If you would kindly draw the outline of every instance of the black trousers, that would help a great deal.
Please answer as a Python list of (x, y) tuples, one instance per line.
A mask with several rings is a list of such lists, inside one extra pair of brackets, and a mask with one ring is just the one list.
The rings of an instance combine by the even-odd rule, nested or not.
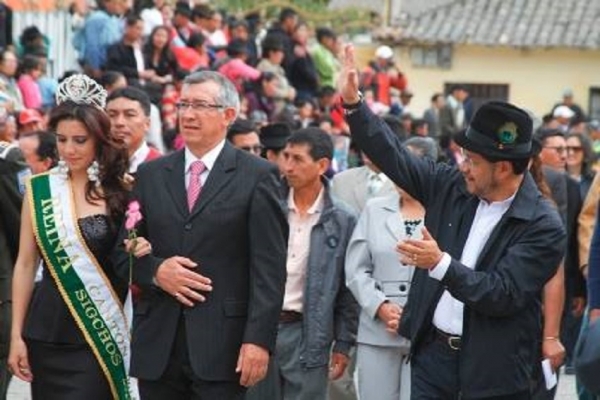
[[(411, 400), (476, 400), (463, 397), (460, 393), (459, 367), (460, 357), (460, 350), (454, 350), (445, 342), (436, 338), (434, 333), (432, 332), (411, 359)], [(526, 391), (504, 396), (488, 397), (485, 400), (531, 400), (530, 390)]]
[(7, 360), (10, 342), (11, 318), (11, 303), (0, 300), (0, 399), (5, 399), (11, 376), (8, 370)]
[(55, 344), (31, 340), (27, 340), (28, 355), (33, 379), (31, 386), (32, 400), (108, 400), (113, 398), (108, 382), (89, 346), (85, 344)]
[(190, 365), (184, 318), (183, 313), (179, 323), (169, 362), (165, 371), (159, 380), (153, 381), (139, 379), (138, 383), (141, 400), (237, 400), (243, 400), (247, 389), (239, 385), (239, 381), (228, 381), (218, 382), (202, 380), (195, 375)]

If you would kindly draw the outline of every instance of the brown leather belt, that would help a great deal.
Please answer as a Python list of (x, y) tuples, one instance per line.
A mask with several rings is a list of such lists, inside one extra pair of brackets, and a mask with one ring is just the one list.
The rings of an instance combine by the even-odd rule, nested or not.
[(303, 314), (299, 312), (295, 311), (288, 311), (284, 310), (280, 312), (279, 322), (282, 323), (290, 323), (302, 321), (303, 317)]
[(456, 335), (452, 335), (442, 331), (434, 327), (434, 333), (436, 340), (439, 340), (447, 344), (452, 350), (457, 351), (461, 350), (461, 337)]

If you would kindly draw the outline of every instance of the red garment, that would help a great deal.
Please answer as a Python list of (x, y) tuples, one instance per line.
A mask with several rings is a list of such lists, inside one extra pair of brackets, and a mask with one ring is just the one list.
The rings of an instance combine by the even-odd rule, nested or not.
[(174, 55), (178, 63), (180, 68), (190, 71), (194, 71), (200, 68), (208, 68), (210, 64), (210, 60), (208, 55), (201, 55), (193, 49), (188, 47), (182, 47), (172, 46), (171, 48)]
[[(388, 106), (391, 104), (390, 97), (390, 88), (395, 88), (401, 91), (406, 89), (408, 82), (406, 76), (399, 71), (397, 77), (393, 78), (389, 76), (388, 68), (383, 67), (375, 62), (371, 62), (364, 70), (361, 76), (361, 85), (363, 89), (373, 89), (374, 99)], [(396, 67), (390, 66), (391, 69)]]
[(167, 85), (164, 91), (161, 103), (162, 103), (162, 115), (163, 129), (166, 131), (171, 130), (176, 128), (177, 122), (177, 115), (176, 104), (179, 100), (180, 94), (176, 89), (174, 85)]
[(147, 156), (144, 160), (144, 162), (152, 161), (153, 160), (158, 158), (162, 156), (162, 153), (158, 150), (156, 148), (149, 146), (150, 150)]

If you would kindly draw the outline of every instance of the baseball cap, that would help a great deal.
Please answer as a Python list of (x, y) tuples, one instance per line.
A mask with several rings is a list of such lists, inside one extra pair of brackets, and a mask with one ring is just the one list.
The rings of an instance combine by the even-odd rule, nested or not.
[(389, 46), (385, 45), (381, 46), (376, 49), (375, 56), (378, 58), (386, 59), (390, 59), (394, 56), (393, 51)]
[(556, 107), (556, 108), (553, 113), (554, 118), (560, 117), (569, 119), (573, 117), (575, 114), (568, 106), (563, 105)]
[(24, 110), (20, 112), (18, 121), (20, 125), (25, 125), (34, 122), (40, 122), (42, 121), (42, 117), (39, 112), (34, 109), (24, 109)]

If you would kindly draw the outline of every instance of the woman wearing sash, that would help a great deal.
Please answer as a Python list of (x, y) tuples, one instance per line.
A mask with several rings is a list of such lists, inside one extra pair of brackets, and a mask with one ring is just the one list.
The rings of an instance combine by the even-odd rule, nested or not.
[[(128, 378), (129, 350), (129, 326), (125, 318), (124, 305), (128, 291), (128, 283), (119, 280), (108, 259), (125, 213), (129, 186), (122, 180), (128, 167), (127, 154), (123, 146), (110, 137), (110, 120), (103, 110), (106, 92), (93, 81), (82, 75), (75, 75), (61, 83), (57, 96), (58, 106), (51, 112), (49, 126), (57, 137), (57, 145), (60, 158), (59, 166), (47, 173), (34, 176), (28, 184), (23, 208), (19, 255), (14, 269), (13, 288), (13, 312), (9, 366), (14, 375), (31, 383), (32, 399), (89, 400), (124, 399), (135, 398), (134, 389)], [(137, 258), (151, 252), (151, 245), (141, 237), (131, 251)], [(34, 278), (41, 258), (44, 276), (34, 290)]]

